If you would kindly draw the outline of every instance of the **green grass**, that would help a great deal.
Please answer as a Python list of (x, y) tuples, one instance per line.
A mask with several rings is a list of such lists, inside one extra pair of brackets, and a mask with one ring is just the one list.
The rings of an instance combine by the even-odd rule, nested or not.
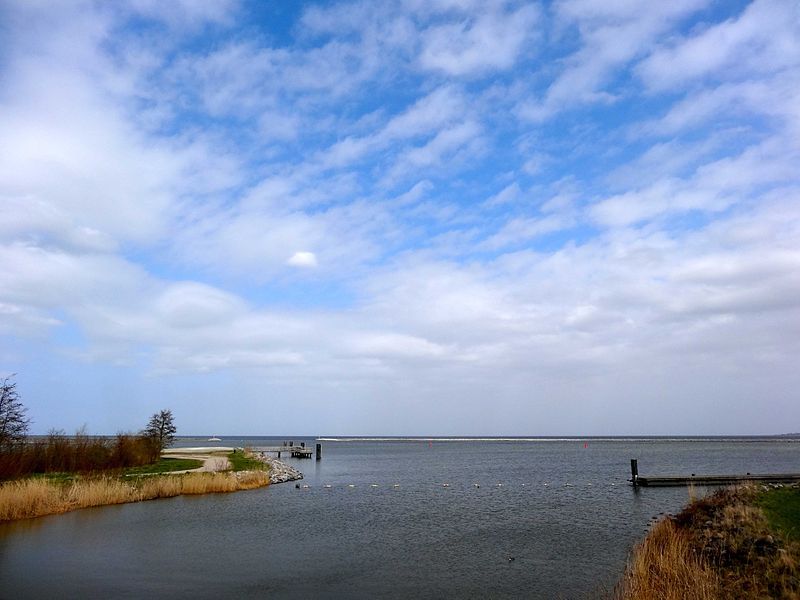
[(793, 540), (800, 541), (800, 489), (783, 488), (766, 491), (759, 496), (758, 503), (764, 511), (771, 527), (777, 529)]
[(227, 455), (231, 465), (231, 470), (235, 471), (254, 470), (267, 470), (267, 466), (262, 461), (246, 456), (246, 454), (240, 451), (234, 452)]
[(192, 469), (198, 468), (203, 466), (203, 461), (194, 459), (170, 458), (162, 458), (154, 464), (130, 468), (125, 470), (125, 475), (132, 475), (153, 474)]

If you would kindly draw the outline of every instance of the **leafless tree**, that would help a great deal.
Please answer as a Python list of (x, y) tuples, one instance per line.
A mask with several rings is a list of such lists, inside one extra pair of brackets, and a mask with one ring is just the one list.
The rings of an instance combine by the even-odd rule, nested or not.
[(12, 376), (3, 378), (0, 384), (0, 452), (6, 452), (25, 441), (30, 421), (26, 416), (27, 409), (23, 406), (16, 389), (16, 382), (12, 381)]
[(151, 418), (146, 428), (143, 430), (142, 435), (153, 440), (154, 444), (158, 448), (158, 452), (171, 445), (174, 441), (174, 436), (176, 429), (173, 416), (170, 410), (163, 410), (154, 414)]

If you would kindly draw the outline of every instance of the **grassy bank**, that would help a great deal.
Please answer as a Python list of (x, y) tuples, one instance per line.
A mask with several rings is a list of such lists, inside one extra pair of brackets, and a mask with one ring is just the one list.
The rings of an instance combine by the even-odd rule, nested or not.
[(751, 486), (724, 489), (691, 503), (680, 514), (658, 522), (634, 551), (616, 596), (620, 600), (679, 599), (696, 600), (755, 598), (800, 598), (800, 488), (767, 489)]
[(227, 457), (233, 471), (256, 470), (268, 470), (267, 465), (262, 461), (256, 458), (254, 458), (251, 452), (245, 449), (244, 451), (237, 451), (227, 454)]
[(158, 462), (151, 464), (137, 467), (133, 467), (125, 470), (125, 475), (161, 474), (170, 472), (195, 469), (203, 466), (203, 461), (195, 459), (171, 458), (167, 458), (161, 457)]
[(269, 482), (269, 475), (264, 471), (247, 471), (249, 472), (196, 473), (127, 479), (105, 476), (93, 478), (83, 478), (67, 482), (36, 478), (8, 482), (0, 486), (0, 521), (16, 520), (66, 512), (82, 508), (142, 501), (188, 494), (200, 494), (230, 492), (266, 486)]

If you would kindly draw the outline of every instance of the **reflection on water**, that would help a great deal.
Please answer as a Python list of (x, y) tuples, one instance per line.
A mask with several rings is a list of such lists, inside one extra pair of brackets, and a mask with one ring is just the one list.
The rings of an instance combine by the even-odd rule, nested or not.
[[(678, 510), (689, 498), (685, 488), (632, 490), (626, 483), (630, 458), (638, 457), (641, 473), (800, 471), (797, 444), (777, 441), (597, 441), (569, 440), (538, 442), (417, 441), (326, 442), (322, 461), (287, 460), (306, 473), (307, 490), (287, 484), (247, 492), (172, 499), (80, 511), (0, 526), (0, 598), (174, 596), (367, 598), (562, 597), (595, 597), (616, 582), (631, 545), (643, 534), (652, 515)], [(274, 441), (223, 439), (221, 445), (271, 445)]]

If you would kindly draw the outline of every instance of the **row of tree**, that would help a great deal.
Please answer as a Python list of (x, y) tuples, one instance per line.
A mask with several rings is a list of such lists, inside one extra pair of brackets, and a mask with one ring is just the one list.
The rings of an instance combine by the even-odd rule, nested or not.
[(45, 437), (32, 439), (27, 436), (30, 422), (16, 388), (16, 382), (7, 377), (0, 384), (0, 479), (6, 479), (34, 473), (59, 472), (86, 472), (119, 469), (150, 464), (158, 460), (162, 450), (173, 443), (176, 429), (171, 411), (163, 410), (153, 415), (144, 429), (137, 434), (119, 434), (113, 437), (89, 436), (82, 428), (73, 436), (67, 436), (63, 431), (53, 430)]

